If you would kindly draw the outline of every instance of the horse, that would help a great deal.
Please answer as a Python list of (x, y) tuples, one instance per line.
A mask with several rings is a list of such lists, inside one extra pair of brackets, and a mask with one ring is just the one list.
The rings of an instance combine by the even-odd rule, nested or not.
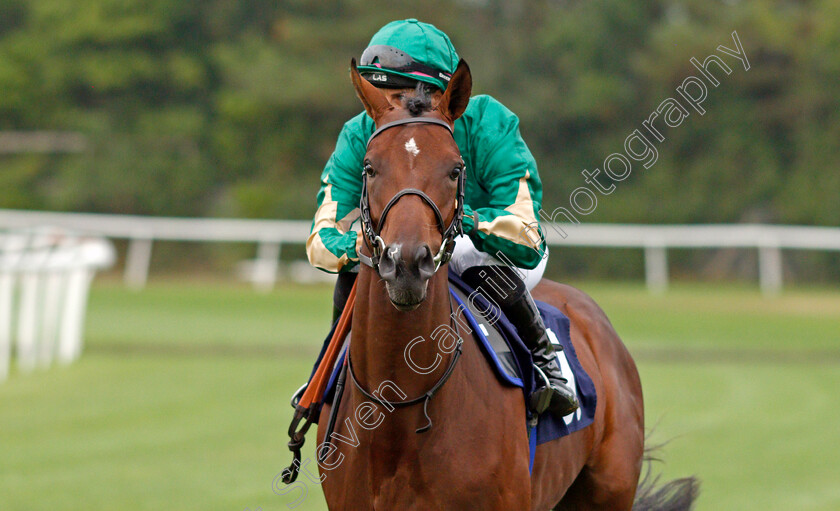
[(469, 67), (462, 59), (440, 99), (418, 116), (416, 104), (393, 106), (379, 90), (362, 78), (351, 60), (351, 78), (355, 91), (377, 128), (367, 145), (361, 206), (365, 244), (359, 249), (360, 265), (352, 314), (352, 336), (347, 354), (348, 382), (337, 410), (325, 403), (318, 426), (318, 465), (329, 510), (632, 510), (688, 510), (697, 492), (693, 481), (678, 481), (659, 492), (649, 487), (637, 492), (645, 454), (643, 390), (635, 363), (602, 309), (582, 291), (544, 279), (533, 291), (534, 297), (560, 309), (571, 321), (571, 338), (582, 365), (594, 382), (598, 397), (595, 420), (590, 426), (538, 447), (530, 474), (525, 402), (520, 389), (500, 384), (477, 346), (453, 318), (446, 264), (463, 210), (463, 163), (452, 133), (454, 122), (465, 111), (473, 85)]

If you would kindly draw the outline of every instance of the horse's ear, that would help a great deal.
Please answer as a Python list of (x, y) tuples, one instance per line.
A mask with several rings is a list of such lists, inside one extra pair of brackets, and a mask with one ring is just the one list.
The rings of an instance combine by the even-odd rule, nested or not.
[(471, 92), (472, 84), (471, 72), (465, 60), (461, 59), (445, 91), (438, 104), (437, 109), (452, 123), (460, 117), (464, 112), (469, 102)]
[(362, 77), (358, 71), (355, 58), (351, 58), (350, 68), (351, 79), (357, 95), (361, 101), (368, 115), (376, 122), (380, 119), (385, 112), (392, 107), (388, 101), (384, 94)]

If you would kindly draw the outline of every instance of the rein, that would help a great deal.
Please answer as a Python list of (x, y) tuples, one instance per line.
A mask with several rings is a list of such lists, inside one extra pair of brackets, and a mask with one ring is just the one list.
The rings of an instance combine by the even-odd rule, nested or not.
[[(428, 405), (431, 399), (440, 388), (445, 384), (452, 374), (457, 363), (462, 353), (463, 338), (459, 337), (453, 352), (453, 355), (444, 373), (438, 381), (434, 384), (430, 390), (415, 398), (403, 401), (388, 401), (381, 397), (377, 397), (362, 387), (357, 378), (353, 369), (349, 348), (346, 357), (347, 365), (347, 370), (354, 385), (365, 397), (373, 401), (378, 402), (387, 408), (398, 408), (407, 407), (424, 402), (423, 411), (427, 424), (415, 430), (416, 433), (423, 433), (431, 429), (433, 423), (428, 413)], [(454, 317), (454, 313), (452, 310), (452, 299), (450, 294), (449, 300), (451, 313), (449, 317)], [(331, 433), (328, 429), (327, 436)], [(457, 325), (454, 325), (457, 331)]]
[(462, 349), (463, 339), (459, 338), (454, 353), (446, 370), (442, 376), (432, 388), (424, 394), (413, 399), (402, 401), (389, 401), (375, 396), (363, 388), (357, 379), (348, 352), (348, 361), (347, 365), (351, 380), (356, 388), (367, 398), (381, 404), (387, 408), (398, 408), (407, 407), (424, 402), (423, 411), (427, 424), (415, 430), (416, 433), (423, 433), (431, 429), (433, 423), (428, 413), (428, 405), (431, 399), (434, 395), (447, 381), (451, 375), (462, 353)]
[[(458, 177), (456, 205), (456, 210), (452, 221), (448, 227), (444, 226), (443, 216), (434, 201), (424, 192), (418, 189), (410, 188), (403, 189), (392, 197), (383, 210), (376, 229), (373, 225), (370, 209), (366, 169), (362, 171), (363, 182), (360, 203), (360, 216), (365, 243), (371, 252), (371, 257), (361, 253), (357, 254), (361, 262), (379, 272), (379, 260), (386, 247), (386, 243), (380, 236), (381, 231), (388, 213), (393, 206), (403, 197), (409, 195), (416, 195), (434, 211), (438, 229), (442, 236), (441, 246), (433, 258), (435, 265), (435, 273), (444, 264), (450, 260), (454, 249), (454, 238), (463, 233), (462, 228), (464, 212), (465, 177), (466, 169), (462, 158), (462, 170)], [(445, 127), (454, 140), (454, 133), (451, 126), (444, 121), (433, 117), (411, 117), (387, 123), (377, 128), (367, 141), (368, 147), (375, 138), (386, 130), (399, 126), (417, 123), (433, 124)]]

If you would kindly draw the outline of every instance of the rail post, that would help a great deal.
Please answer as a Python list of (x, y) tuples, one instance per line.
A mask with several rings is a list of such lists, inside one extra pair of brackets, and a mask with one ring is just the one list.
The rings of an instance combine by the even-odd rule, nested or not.
[(253, 270), (253, 284), (255, 289), (264, 292), (268, 292), (272, 290), (276, 282), (281, 251), (281, 243), (274, 241), (261, 241), (258, 245), (255, 263)]
[(135, 236), (130, 238), (126, 258), (125, 266), (124, 281), (128, 287), (135, 290), (139, 290), (143, 289), (147, 281), (151, 259), (153, 239), (148, 236)]
[(759, 274), (760, 288), (762, 293), (766, 296), (772, 296), (780, 293), (783, 285), (783, 269), (781, 248), (775, 240), (763, 240), (758, 249)]
[(649, 291), (656, 294), (660, 294), (666, 291), (668, 286), (668, 275), (667, 256), (665, 244), (660, 240), (653, 240), (646, 243), (644, 248), (645, 270), (646, 284)]

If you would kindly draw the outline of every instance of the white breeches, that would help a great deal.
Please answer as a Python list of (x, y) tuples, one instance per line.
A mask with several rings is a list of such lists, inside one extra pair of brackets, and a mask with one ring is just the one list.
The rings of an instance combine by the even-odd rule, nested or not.
[[(449, 263), (450, 268), (459, 276), (468, 268), (476, 266), (497, 265), (504, 265), (506, 264), (492, 255), (478, 250), (469, 237), (464, 234), (455, 238), (456, 244), (452, 257)], [(524, 276), (525, 284), (530, 292), (541, 280), (545, 270), (549, 253), (547, 246), (544, 256), (539, 263), (534, 269), (525, 269), (519, 268), (519, 270)]]

